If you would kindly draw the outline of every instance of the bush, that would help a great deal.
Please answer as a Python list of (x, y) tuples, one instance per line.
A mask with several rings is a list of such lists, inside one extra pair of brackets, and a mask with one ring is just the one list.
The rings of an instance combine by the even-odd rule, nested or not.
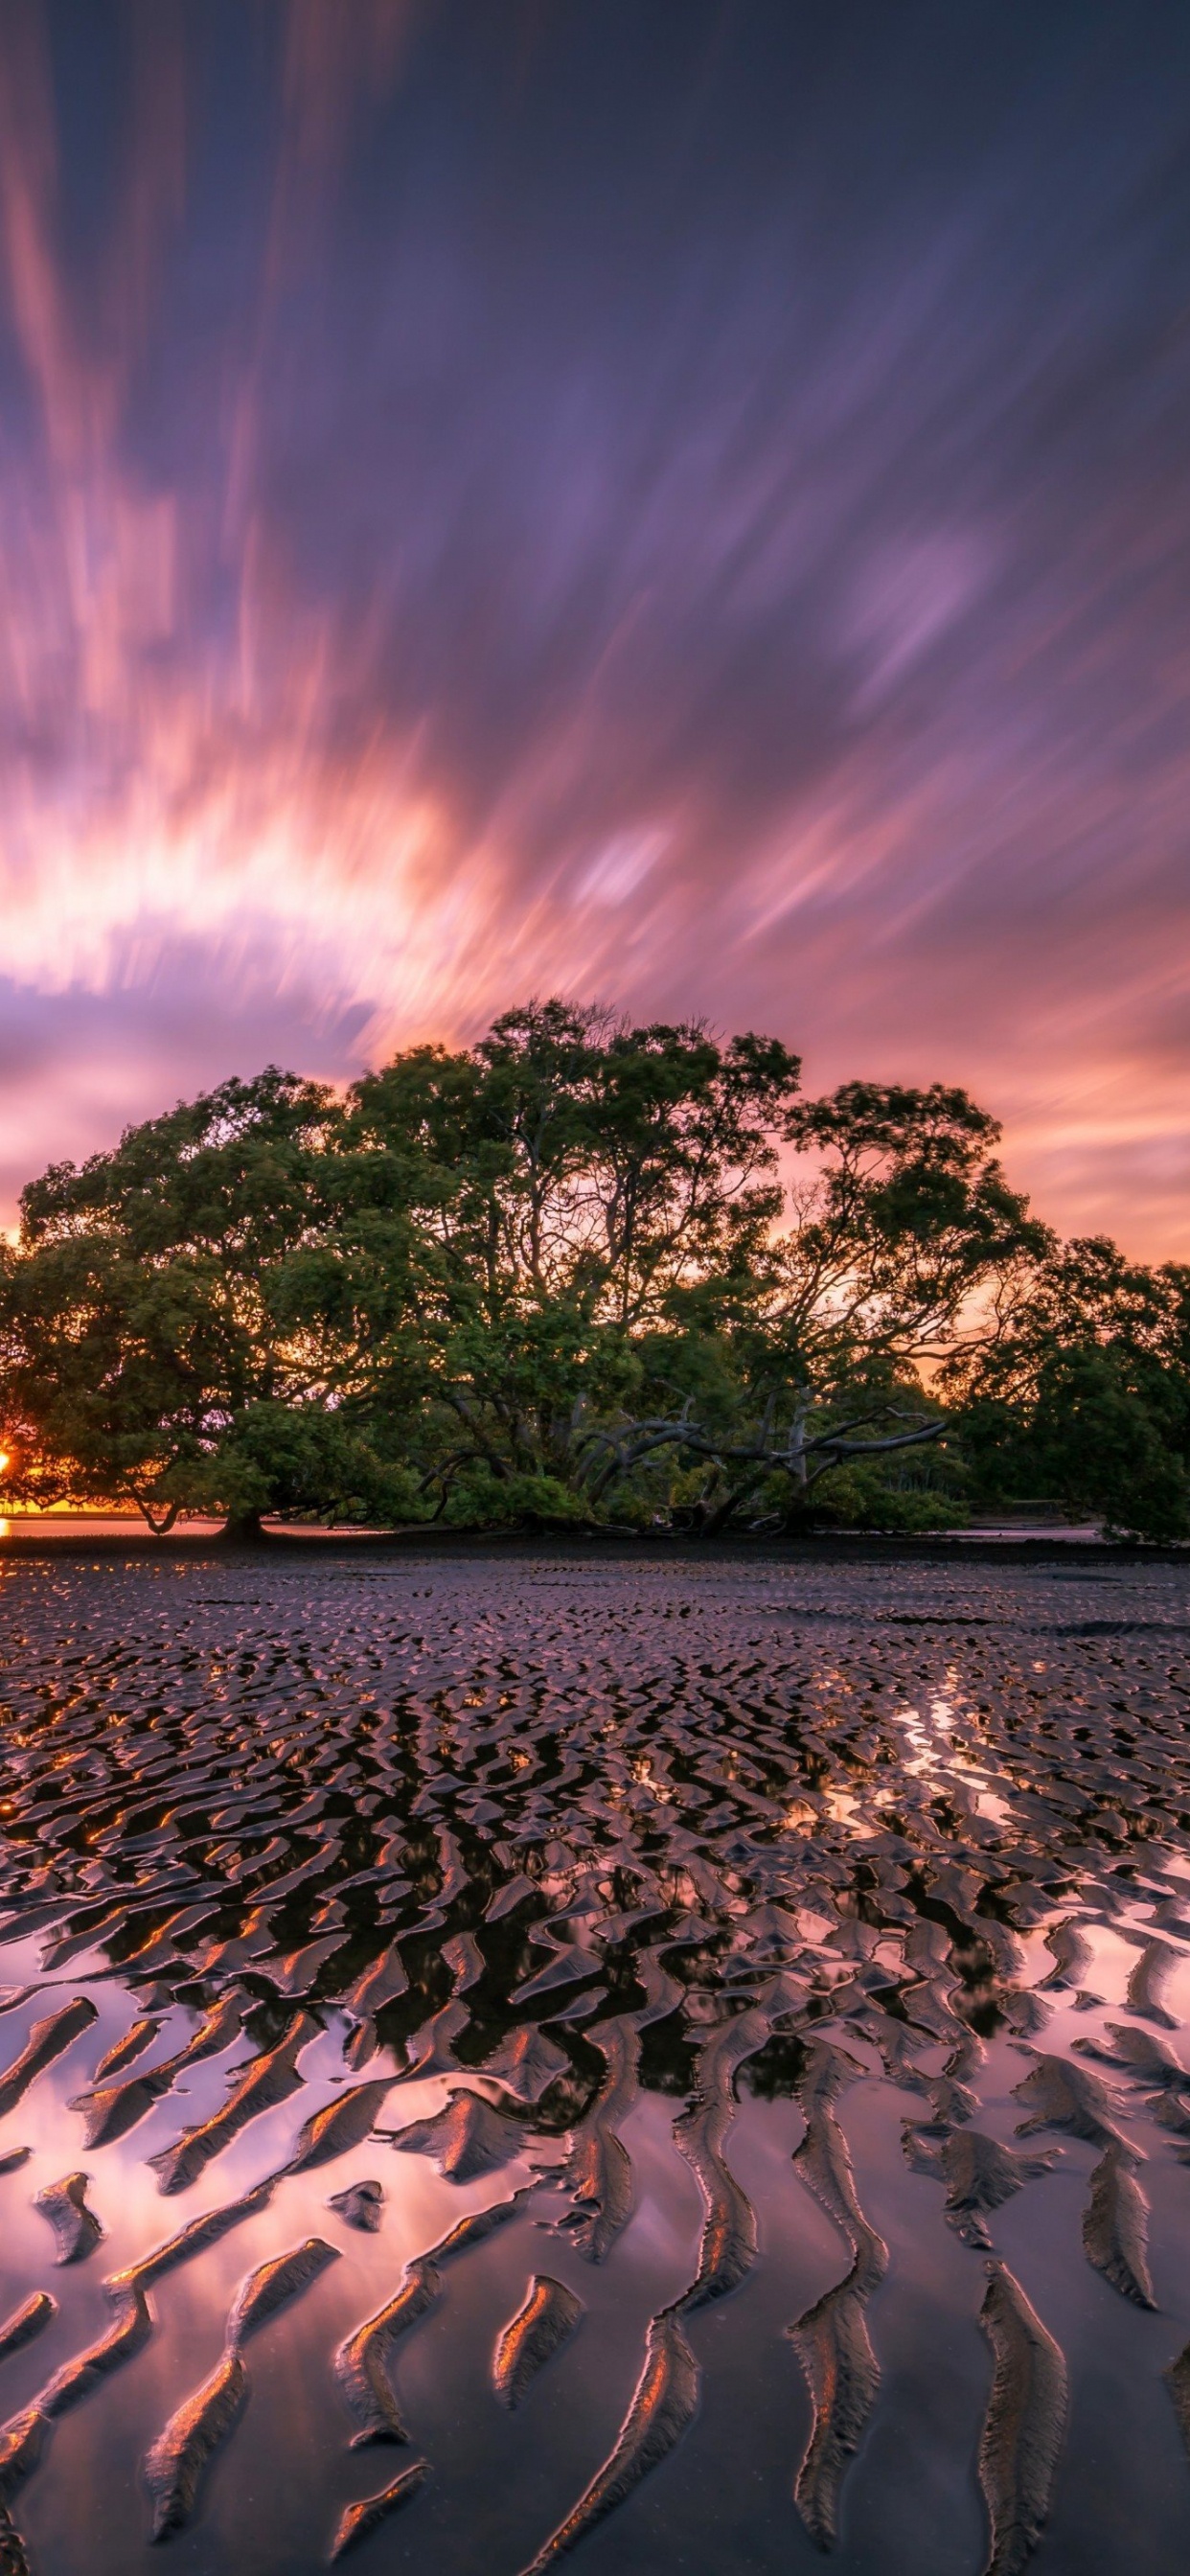
[(552, 1528), (589, 1524), (590, 1516), (586, 1502), (557, 1479), (545, 1474), (514, 1474), (502, 1479), (485, 1467), (472, 1466), (453, 1481), (440, 1519), (453, 1528)]
[(875, 1469), (858, 1465), (834, 1471), (811, 1491), (806, 1504), (789, 1515), (793, 1527), (866, 1530), (910, 1534), (964, 1527), (969, 1516), (965, 1502), (954, 1492), (922, 1480), (894, 1486)]

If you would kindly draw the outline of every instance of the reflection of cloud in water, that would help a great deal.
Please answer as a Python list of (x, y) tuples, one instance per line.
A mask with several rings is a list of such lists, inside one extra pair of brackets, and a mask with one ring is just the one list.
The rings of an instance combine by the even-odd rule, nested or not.
[[(1050, 2528), (1055, 2564), (1093, 2564), (1084, 2496), (1107, 2493), (1139, 2576), (1167, 2576), (1166, 2548), (1190, 2549), (1190, 2507), (1164, 2454), (1161, 2321), (1086, 2310), (1071, 2293), (1096, 2146), (1060, 2130), (1054, 2172), (996, 2161), (1024, 2111), (1011, 2093), (1034, 2058), (1104, 2075), (1149, 2213), (1154, 2290), (1167, 2316), (1190, 2308), (1190, 2251), (1175, 2213), (1177, 2136), (1113, 2038), (1110, 2022), (1167, 2038), (1190, 2002), (1186, 1854), (1169, 1821), (1187, 1692), (1176, 1569), (1117, 1569), (1079, 1594), (1043, 1570), (675, 1564), (466, 1566), (280, 1554), (253, 1564), (194, 1556), (0, 1568), (9, 1621), (6, 1989), (37, 1989), (0, 2018), (0, 2070), (18, 2057), (33, 2023), (78, 1993), (99, 2015), (3, 2121), (0, 2145), (34, 2152), (0, 2180), (3, 2313), (49, 2279), (62, 2310), (41, 2340), (2, 2364), (8, 2420), (112, 2323), (103, 2279), (276, 2177), (234, 2226), (152, 2281), (150, 2339), (52, 2429), (44, 2461), (13, 2494), (37, 2576), (75, 2576), (84, 2523), (90, 2576), (150, 2576), (142, 2455), (219, 2357), (235, 2290), (252, 2268), (323, 2237), (339, 2256), (251, 2341), (246, 2410), (217, 2451), (178, 2556), (198, 2576), (314, 2576), (341, 2513), (416, 2455), (434, 2471), (374, 2552), (471, 2576), (479, 2533), (494, 2576), (518, 2576), (613, 2462), (616, 2521), (582, 2548), (643, 2576), (667, 2553), (699, 2575), (797, 2558), (790, 2450), (833, 2457), (832, 2339), (870, 2333), (884, 2376), (865, 2382), (877, 2443), (853, 2471), (842, 2443), (841, 2576), (881, 2576), (891, 2557), (949, 2576), (942, 2534), (978, 2563), (982, 2507), (969, 2473), (988, 2392), (972, 2248), (984, 2228), (1036, 2313), (1112, 2391), (1109, 2427), (1073, 2416)], [(508, 2159), (461, 2185), (380, 2134), (301, 2172), (286, 2172), (303, 2125), (350, 2087), (385, 2083), (380, 2132), (419, 2128), (470, 2087), (507, 2126)], [(411, 2450), (360, 2450), (330, 2361), (436, 2246), (441, 2282), (385, 2358)], [(84, 2154), (74, 2102), (138, 2016), (160, 2022), (128, 2080), (173, 2060), (217, 2002), (240, 2034), (177, 2078), (126, 2135)], [(298, 2087), (245, 2121), (187, 2189), (163, 2195), (147, 2160), (211, 2115), (296, 2026)], [(540, 2274), (583, 2301), (582, 2323), (509, 2416), (491, 2384), (497, 2341)], [(84, 2166), (105, 2242), (61, 2273), (34, 2193)], [(384, 2189), (377, 2234), (354, 2230), (331, 2198), (369, 2178)], [(944, 2227), (947, 2173), (993, 2194), (1011, 2172), (1012, 2195)], [(842, 2287), (878, 2239), (892, 2250), (878, 2311)], [(528, 2189), (494, 2233), (451, 2250), (456, 2223)], [(1172, 2500), (1158, 2537), (1143, 2501), (1158, 2471)], [(929, 2355), (949, 2355), (945, 2430)], [(804, 2511), (822, 2512), (822, 2478), (803, 2473)], [(47, 1980), (41, 1959), (80, 1941)]]

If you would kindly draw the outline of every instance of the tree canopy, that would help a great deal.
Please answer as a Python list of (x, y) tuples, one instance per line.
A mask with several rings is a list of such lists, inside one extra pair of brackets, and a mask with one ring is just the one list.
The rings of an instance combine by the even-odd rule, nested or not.
[(1151, 1268), (1129, 1263), (1107, 1237), (1052, 1244), (1013, 1301), (995, 1338), (953, 1358), (948, 1375), (962, 1402), (965, 1444), (982, 1489), (995, 1498), (1055, 1493), (1122, 1533), (1174, 1539), (1190, 1533), (1190, 1267), (1172, 1264)]
[(700, 1023), (642, 1025), (553, 998), (504, 1015), (473, 1048), (412, 1047), (343, 1095), (270, 1067), (126, 1132), (112, 1152), (52, 1168), (23, 1192), (19, 1237), (0, 1259), (0, 1411), (13, 1500), (133, 1503), (162, 1531), (182, 1512), (217, 1512), (244, 1533), (265, 1514), (375, 1521), (680, 1523), (705, 1529), (837, 1519), (897, 1528), (958, 1518), (970, 1499), (1058, 1498), (1149, 1536), (1190, 1529), (1190, 1271), (1138, 1269), (1107, 1242), (1059, 1244), (1003, 1174), (996, 1122), (960, 1089), (848, 1082), (824, 1099), (802, 1096), (798, 1058), (750, 1031), (722, 1042)]

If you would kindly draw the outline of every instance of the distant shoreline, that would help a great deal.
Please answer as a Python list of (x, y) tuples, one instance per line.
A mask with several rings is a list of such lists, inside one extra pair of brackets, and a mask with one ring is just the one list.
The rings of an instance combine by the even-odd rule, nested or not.
[(254, 1563), (316, 1551), (319, 1557), (386, 1558), (408, 1563), (483, 1560), (642, 1563), (772, 1563), (934, 1561), (1141, 1563), (1190, 1564), (1190, 1543), (1122, 1542), (1095, 1537), (1080, 1528), (999, 1532), (985, 1528), (924, 1534), (827, 1532), (790, 1539), (766, 1534), (707, 1540), (685, 1532), (528, 1533), (331, 1530), (288, 1526), (268, 1531), (259, 1543), (240, 1544), (222, 1539), (216, 1525), (159, 1538), (130, 1522), (120, 1529), (109, 1519), (89, 1532), (77, 1522), (60, 1530), (10, 1528), (0, 1539), (0, 1559), (96, 1557)]

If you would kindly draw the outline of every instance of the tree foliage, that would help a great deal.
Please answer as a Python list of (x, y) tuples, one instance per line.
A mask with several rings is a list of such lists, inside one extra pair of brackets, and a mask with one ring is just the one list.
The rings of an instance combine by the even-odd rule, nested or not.
[(1088, 1238), (1050, 1247), (988, 1343), (954, 1359), (949, 1377), (963, 1400), (963, 1436), (984, 1490), (1008, 1500), (1054, 1494), (1124, 1535), (1166, 1539), (1190, 1535), (1190, 1268), (1172, 1264), (1151, 1268), (1129, 1263), (1110, 1239)]
[(271, 1070), (252, 1083), (235, 1082), (125, 1134), (115, 1152), (52, 1168), (22, 1196), (20, 1240), (3, 1267), (0, 1335), (7, 1445), (16, 1458), (8, 1489), (27, 1500), (134, 1501), (156, 1528), (169, 1528), (180, 1509), (225, 1511), (247, 1526), (266, 1508), (316, 1505), (330, 1483), (348, 1482), (354, 1443), (347, 1419), (332, 1400), (349, 1354), (340, 1321), (325, 1293), (324, 1255), (336, 1232), (334, 1141), (342, 1114), (326, 1090)]
[(159, 1529), (183, 1511), (219, 1511), (240, 1531), (270, 1514), (481, 1523), (675, 1520), (713, 1532), (742, 1521), (918, 1527), (959, 1515), (964, 1491), (1059, 1496), (1134, 1530), (1166, 1535), (1188, 1522), (1190, 1273), (1135, 1269), (1107, 1243), (1059, 1246), (1001, 1171), (996, 1123), (961, 1090), (848, 1083), (821, 1100), (802, 1097), (797, 1057), (751, 1032), (721, 1043), (702, 1024), (633, 1024), (553, 999), (503, 1016), (474, 1048), (413, 1047), (339, 1096), (272, 1068), (128, 1131), (113, 1152), (51, 1169), (23, 1193), (19, 1238), (0, 1265), (0, 1403), (14, 1500), (133, 1501)]

